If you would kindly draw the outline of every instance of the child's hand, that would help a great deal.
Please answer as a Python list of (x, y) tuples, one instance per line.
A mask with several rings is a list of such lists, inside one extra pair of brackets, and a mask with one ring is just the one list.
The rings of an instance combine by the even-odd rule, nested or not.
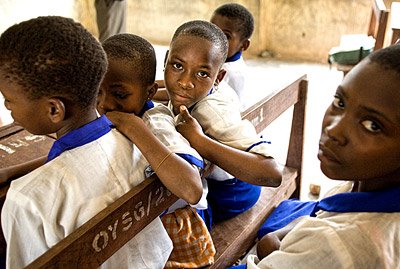
[(278, 250), (280, 247), (280, 241), (278, 237), (273, 233), (269, 233), (262, 237), (260, 241), (258, 242), (257, 247), (257, 255), (260, 260), (272, 253), (274, 251)]
[(177, 125), (176, 128), (185, 138), (189, 140), (190, 143), (200, 136), (204, 135), (202, 128), (196, 119), (192, 117), (186, 107), (186, 106), (182, 105), (181, 107), (180, 105), (180, 120)]
[(126, 135), (131, 130), (128, 130), (133, 128), (130, 127), (134, 127), (139, 125), (140, 124), (144, 124), (142, 119), (132, 113), (128, 113), (116, 111), (111, 111), (113, 112), (107, 112), (106, 115), (107, 117), (120, 132)]

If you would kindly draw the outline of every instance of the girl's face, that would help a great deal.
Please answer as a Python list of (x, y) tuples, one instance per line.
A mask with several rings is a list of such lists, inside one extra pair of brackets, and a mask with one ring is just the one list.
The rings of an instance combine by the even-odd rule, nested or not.
[(4, 97), (4, 104), (7, 109), (11, 111), (11, 115), (15, 122), (19, 124), (32, 134), (41, 135), (48, 134), (54, 132), (53, 128), (47, 116), (48, 112), (46, 98), (33, 99), (29, 99), (28, 96), (23, 87), (16, 83), (11, 82), (9, 79), (4, 79), (4, 74), (0, 69), (0, 91)]
[(394, 185), (400, 185), (400, 80), (398, 75), (393, 71), (384, 70), (376, 63), (363, 62), (357, 66), (346, 76), (337, 90), (333, 101), (327, 110), (323, 120), (318, 157), (321, 162), (321, 168), (325, 175), (333, 179), (348, 180), (358, 180), (368, 184), (370, 189), (379, 189)]
[(219, 70), (222, 63), (222, 57), (218, 49), (211, 42), (199, 37), (184, 35), (179, 36), (171, 43), (167, 60), (165, 67), (164, 78), (166, 88), (175, 114), (179, 114), (179, 109), (180, 105), (184, 105), (189, 108), (202, 99), (208, 94), (215, 83), (219, 83), (223, 76), (218, 76), (224, 72)]
[(211, 19), (210, 22), (216, 25), (223, 31), (227, 38), (229, 46), (228, 53), (228, 58), (231, 57), (237, 53), (237, 52), (246, 50), (248, 48), (249, 44), (249, 40), (245, 39), (243, 39), (241, 34), (238, 28), (235, 24), (234, 20), (227, 17), (216, 14), (214, 14)]
[(139, 115), (146, 101), (152, 98), (157, 88), (154, 84), (147, 87), (143, 85), (140, 75), (141, 70), (139, 68), (135, 70), (132, 65), (124, 61), (113, 59), (109, 59), (108, 69), (102, 82), (97, 100), (97, 109), (100, 114), (104, 114), (110, 111), (118, 111), (130, 113), (134, 113), (135, 115)]

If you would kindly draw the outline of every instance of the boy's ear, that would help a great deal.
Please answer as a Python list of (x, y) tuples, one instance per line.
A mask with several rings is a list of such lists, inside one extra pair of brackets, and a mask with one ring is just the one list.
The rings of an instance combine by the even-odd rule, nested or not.
[(216, 79), (214, 83), (215, 86), (218, 86), (219, 84), (223, 79), (226, 73), (226, 70), (222, 68), (221, 68), (218, 73)]
[(247, 39), (243, 41), (242, 46), (242, 51), (246, 51), (250, 45), (250, 39)]
[(58, 123), (64, 120), (66, 115), (66, 112), (64, 102), (58, 98), (49, 98), (47, 102), (47, 106), (48, 110), (47, 114), (50, 121), (54, 123)]
[(147, 92), (148, 96), (147, 95), (147, 100), (149, 100), (153, 99), (153, 98), (156, 93), (158, 89), (158, 83), (156, 82), (155, 81), (152, 85), (147, 88)]

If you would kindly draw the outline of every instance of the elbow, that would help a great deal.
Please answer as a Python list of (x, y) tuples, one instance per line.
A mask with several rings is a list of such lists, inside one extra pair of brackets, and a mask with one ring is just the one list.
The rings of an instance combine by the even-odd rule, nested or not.
[(188, 191), (186, 197), (185, 196), (185, 201), (192, 205), (193, 205), (197, 204), (200, 200), (202, 196), (203, 192), (203, 190), (201, 184), (199, 186), (195, 186)]

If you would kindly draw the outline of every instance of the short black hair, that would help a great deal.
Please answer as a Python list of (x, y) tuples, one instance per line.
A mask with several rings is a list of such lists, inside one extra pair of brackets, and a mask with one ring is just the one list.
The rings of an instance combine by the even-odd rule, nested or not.
[(243, 6), (239, 4), (233, 3), (229, 3), (221, 6), (217, 8), (214, 12), (215, 14), (226, 17), (232, 20), (236, 24), (241, 35), (242, 39), (249, 39), (254, 31), (254, 19), (252, 14)]
[(80, 23), (75, 22), (71, 19), (57, 16), (45, 16), (28, 20), (12, 26), (5, 31), (0, 37), (0, 68), (6, 74), (2, 79), (7, 79), (23, 87), (29, 99), (36, 99), (47, 96), (58, 97), (71, 102), (84, 110), (95, 104), (99, 87), (107, 68), (107, 61), (105, 53), (100, 44), (93, 35), (88, 32)]
[(180, 26), (175, 32), (172, 39), (171, 44), (178, 36), (185, 35), (197, 37), (204, 39), (212, 43), (219, 50), (221, 57), (221, 66), (225, 61), (227, 57), (228, 49), (228, 41), (225, 35), (220, 28), (213, 24), (207, 21), (199, 20), (195, 20), (184, 23)]
[(400, 44), (395, 44), (375, 51), (366, 58), (370, 60), (370, 62), (379, 64), (382, 68), (389, 70), (392, 70), (396, 72), (400, 75)]
[(141, 82), (144, 85), (149, 85), (155, 82), (156, 68), (156, 56), (155, 51), (152, 45), (145, 39), (139, 36), (132, 34), (125, 33), (111, 36), (102, 43), (104, 49), (109, 59), (114, 59), (121, 60), (125, 61), (141, 72)]

